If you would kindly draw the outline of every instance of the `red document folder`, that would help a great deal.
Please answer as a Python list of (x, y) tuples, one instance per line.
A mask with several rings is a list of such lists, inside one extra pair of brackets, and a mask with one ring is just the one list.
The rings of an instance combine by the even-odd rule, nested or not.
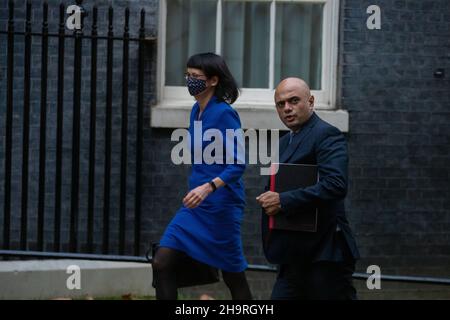
[[(274, 163), (271, 168), (270, 187), (270, 191), (276, 192), (280, 193), (300, 188), (304, 188), (316, 184), (318, 181), (318, 169), (317, 165), (291, 164), (284, 164)], [(318, 209), (310, 207), (312, 208), (298, 210), (294, 209), (287, 212), (282, 211), (273, 216), (269, 216), (269, 230), (275, 229), (295, 231), (302, 231), (313, 232), (317, 231)]]

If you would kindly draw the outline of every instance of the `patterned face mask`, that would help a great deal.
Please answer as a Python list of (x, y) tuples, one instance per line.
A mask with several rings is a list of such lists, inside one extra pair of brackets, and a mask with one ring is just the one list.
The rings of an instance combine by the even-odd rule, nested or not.
[(188, 88), (188, 90), (191, 96), (194, 96), (199, 94), (204, 91), (207, 87), (206, 86), (206, 80), (191, 78), (193, 77), (187, 77), (186, 82), (186, 84)]

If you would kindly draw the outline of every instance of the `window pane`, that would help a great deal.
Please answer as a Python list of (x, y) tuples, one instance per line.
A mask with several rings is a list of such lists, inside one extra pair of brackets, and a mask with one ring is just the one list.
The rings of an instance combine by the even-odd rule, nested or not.
[(182, 86), (185, 84), (183, 75), (185, 71), (187, 59), (194, 54), (206, 52), (215, 52), (216, 16), (217, 0), (167, 0), (167, 7), (166, 34), (166, 61), (165, 65), (166, 69), (166, 85), (177, 86)]
[(270, 29), (270, 2), (234, 1), (224, 1), (223, 4), (222, 54), (230, 68), (240, 87), (251, 88), (268, 88), (269, 78), (269, 51)]
[(321, 90), (322, 46), (322, 36), (323, 4), (293, 3), (278, 3), (276, 9), (275, 67), (275, 84), (287, 77), (294, 76), (302, 78), (310, 85), (311, 89), (317, 90)]

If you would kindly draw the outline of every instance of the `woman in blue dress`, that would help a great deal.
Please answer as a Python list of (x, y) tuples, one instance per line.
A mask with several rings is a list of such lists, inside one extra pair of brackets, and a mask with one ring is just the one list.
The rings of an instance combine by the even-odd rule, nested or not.
[[(243, 252), (240, 229), (245, 203), (244, 185), (241, 178), (245, 169), (245, 157), (243, 160), (238, 147), (242, 140), (233, 138), (227, 140), (226, 129), (241, 130), (240, 115), (229, 105), (237, 99), (239, 92), (235, 81), (222, 57), (212, 53), (204, 53), (191, 56), (187, 62), (186, 83), (190, 94), (195, 97), (196, 102), (191, 110), (190, 121), (191, 157), (193, 161), (189, 184), (189, 191), (183, 199), (183, 204), (167, 227), (161, 239), (153, 263), (157, 299), (177, 299), (177, 291), (175, 267), (184, 253), (196, 260), (221, 270), (224, 281), (231, 293), (232, 299), (252, 299), (244, 270), (248, 267)], [(217, 138), (224, 147), (217, 154), (210, 152), (215, 161), (203, 158), (205, 148)], [(204, 132), (211, 128), (223, 138), (216, 135), (212, 141), (204, 141)], [(231, 153), (224, 142), (230, 140), (233, 147)], [(202, 141), (200, 146), (195, 140)], [(199, 154), (202, 159), (198, 161)]]

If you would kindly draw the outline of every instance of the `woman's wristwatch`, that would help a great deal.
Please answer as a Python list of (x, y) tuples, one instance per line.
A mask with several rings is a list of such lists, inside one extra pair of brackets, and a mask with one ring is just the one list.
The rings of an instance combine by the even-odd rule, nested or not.
[(217, 188), (217, 187), (213, 181), (210, 181), (209, 183), (211, 186), (213, 190), (212, 192), (215, 192)]

